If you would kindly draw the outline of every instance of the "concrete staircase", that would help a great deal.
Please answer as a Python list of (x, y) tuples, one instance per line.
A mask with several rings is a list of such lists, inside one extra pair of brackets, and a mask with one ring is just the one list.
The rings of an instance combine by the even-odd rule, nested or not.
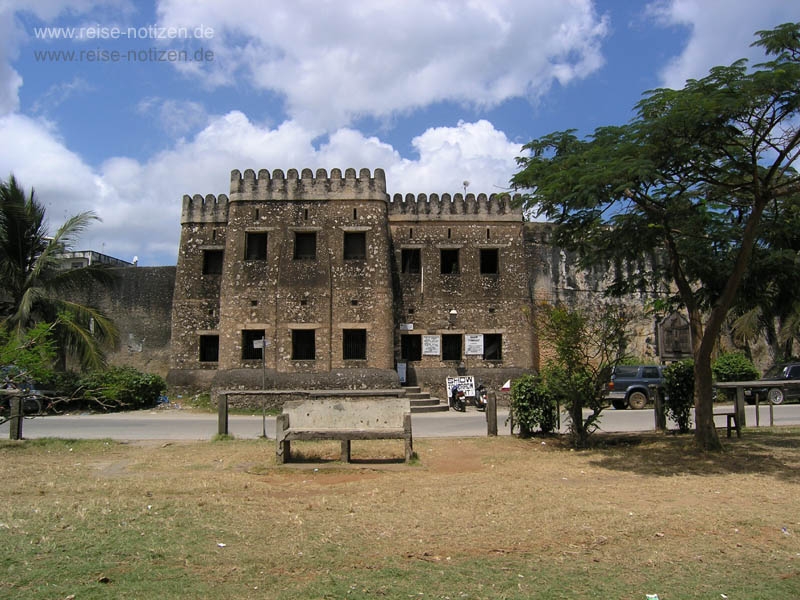
[(428, 392), (423, 392), (419, 386), (402, 386), (406, 392), (405, 397), (410, 400), (411, 409), (411, 413), (446, 412), (449, 408), (447, 403), (441, 403), (438, 398), (432, 398)]

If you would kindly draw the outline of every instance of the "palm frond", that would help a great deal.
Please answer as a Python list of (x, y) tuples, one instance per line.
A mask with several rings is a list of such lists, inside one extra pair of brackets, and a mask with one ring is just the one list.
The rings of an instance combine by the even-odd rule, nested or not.
[(106, 364), (103, 347), (117, 346), (119, 339), (119, 334), (113, 323), (99, 311), (73, 303), (64, 302), (64, 309), (59, 315), (59, 324), (56, 331), (56, 335), (63, 351), (76, 357), (83, 369), (102, 369)]
[(761, 333), (763, 329), (763, 312), (761, 307), (755, 307), (741, 315), (734, 320), (731, 326), (731, 330), (735, 341), (738, 345), (744, 345), (756, 339)]

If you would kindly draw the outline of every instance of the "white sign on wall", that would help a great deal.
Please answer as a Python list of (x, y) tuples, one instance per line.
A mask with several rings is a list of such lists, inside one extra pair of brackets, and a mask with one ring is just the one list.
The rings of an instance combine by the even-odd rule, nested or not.
[(465, 334), (465, 355), (483, 355), (484, 351), (483, 334)]
[(422, 335), (422, 355), (433, 355), (438, 356), (441, 352), (441, 339), (439, 335)]

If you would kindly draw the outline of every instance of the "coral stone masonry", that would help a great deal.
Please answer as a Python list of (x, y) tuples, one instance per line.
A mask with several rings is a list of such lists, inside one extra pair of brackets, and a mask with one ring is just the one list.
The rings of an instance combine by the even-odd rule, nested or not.
[(232, 171), (229, 196), (183, 196), (182, 227), (172, 312), (170, 383), (204, 387), (296, 389), (397, 387), (401, 380), (442, 390), (445, 375), (465, 374), (496, 383), (535, 366), (530, 272), (521, 209), (513, 207), (509, 195), (388, 195), (382, 169), (295, 171)]

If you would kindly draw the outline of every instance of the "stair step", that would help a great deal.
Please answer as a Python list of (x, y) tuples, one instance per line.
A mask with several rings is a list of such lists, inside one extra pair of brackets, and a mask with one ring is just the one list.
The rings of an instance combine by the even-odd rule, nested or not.
[(411, 400), (410, 405), (411, 414), (412, 413), (445, 412), (449, 410), (449, 406), (440, 402), (438, 398), (429, 398), (427, 399)]
[(411, 413), (414, 414), (424, 413), (443, 412), (447, 412), (449, 409), (446, 404), (440, 404), (433, 406), (429, 406), (411, 407)]
[(421, 392), (421, 387), (419, 386), (402, 386), (402, 387), (406, 392), (406, 394), (412, 393), (417, 393)]
[(441, 401), (437, 398), (424, 398), (420, 399), (413, 399), (409, 402), (411, 406), (425, 406), (438, 405)]
[(412, 393), (405, 393), (405, 397), (413, 401), (416, 400), (425, 400), (431, 398), (430, 393), (426, 392), (414, 392)]

